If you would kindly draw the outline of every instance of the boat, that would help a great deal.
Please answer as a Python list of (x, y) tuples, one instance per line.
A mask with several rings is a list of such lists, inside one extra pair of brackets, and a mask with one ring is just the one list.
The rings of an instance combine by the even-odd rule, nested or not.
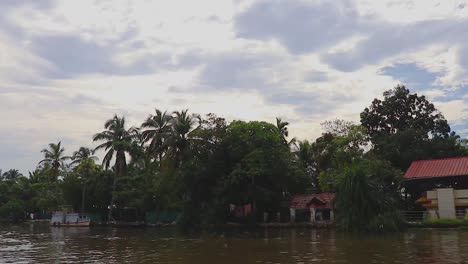
[(66, 213), (62, 211), (57, 211), (52, 214), (52, 217), (50, 221), (50, 225), (53, 226), (74, 227), (85, 227), (89, 226), (91, 221), (89, 217), (85, 214), (79, 213)]

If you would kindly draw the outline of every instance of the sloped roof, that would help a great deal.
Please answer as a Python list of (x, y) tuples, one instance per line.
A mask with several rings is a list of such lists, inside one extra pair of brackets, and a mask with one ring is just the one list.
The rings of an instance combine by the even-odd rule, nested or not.
[(414, 161), (410, 166), (406, 172), (404, 176), (406, 180), (439, 177), (460, 176), (468, 176), (468, 156), (461, 157), (449, 158), (444, 159), (422, 160)]
[(299, 195), (293, 196), (293, 197), (290, 203), (290, 208), (298, 209), (317, 208), (333, 208), (333, 201), (335, 197), (335, 193), (321, 193), (319, 194), (311, 194)]

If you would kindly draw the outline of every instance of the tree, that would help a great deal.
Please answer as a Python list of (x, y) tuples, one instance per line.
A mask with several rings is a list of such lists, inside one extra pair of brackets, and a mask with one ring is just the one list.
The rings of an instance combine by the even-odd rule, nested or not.
[(349, 131), (355, 123), (341, 119), (335, 119), (333, 120), (326, 121), (322, 123), (321, 124), (322, 128), (324, 129), (325, 133), (329, 133), (333, 135), (339, 136), (343, 136), (347, 135)]
[[(23, 177), (23, 175), (16, 169), (11, 169), (7, 171), (1, 176), (6, 180), (7, 180), (11, 181), (16, 182), (16, 181), (19, 177)], [(1, 174), (1, 170), (0, 172)]]
[(79, 176), (82, 182), (81, 207), (81, 211), (84, 212), (85, 210), (86, 190), (91, 173), (96, 169), (95, 163), (98, 159), (94, 154), (94, 150), (84, 147), (80, 147), (79, 150), (74, 152), (72, 158), (71, 164), (76, 166), (75, 169)]
[(125, 118), (114, 115), (114, 117), (106, 121), (104, 126), (105, 130), (93, 136), (93, 141), (105, 141), (102, 144), (97, 146), (95, 150), (103, 149), (107, 152), (103, 159), (103, 165), (107, 170), (115, 153), (115, 160), (114, 171), (115, 171), (110, 205), (108, 215), (108, 220), (112, 221), (112, 212), (114, 205), (114, 194), (116, 190), (116, 184), (117, 178), (124, 176), (126, 174), (127, 168), (126, 154), (130, 149), (132, 141), (132, 135), (125, 127)]
[(243, 204), (252, 203), (254, 212), (275, 210), (283, 198), (285, 194), (303, 190), (308, 185), (304, 183), (304, 174), (301, 174), (293, 155), (288, 147), (284, 145), (282, 138), (277, 129), (274, 125), (264, 122), (250, 122), (234, 121), (228, 127), (225, 140), (227, 156), (227, 169), (228, 173), (225, 179), (223, 179), (224, 187), (224, 192), (223, 194), (230, 203), (239, 204)]
[(299, 162), (303, 169), (307, 177), (311, 181), (312, 187), (317, 188), (318, 186), (316, 170), (317, 171), (316, 163), (314, 159), (314, 153), (313, 144), (312, 144), (307, 140), (303, 140), (305, 141), (298, 141), (298, 142), (294, 151), (294, 153)]
[(337, 196), (335, 200), (337, 212), (337, 223), (339, 228), (346, 231), (369, 231), (398, 230), (402, 228), (403, 224), (402, 216), (399, 212), (399, 203), (401, 198), (399, 194), (399, 188), (401, 180), (401, 172), (393, 168), (389, 162), (370, 159), (357, 159), (347, 166), (341, 171), (339, 176)]
[(52, 180), (56, 180), (59, 174), (59, 170), (65, 165), (65, 161), (70, 159), (70, 157), (64, 154), (65, 150), (61, 145), (61, 144), (60, 140), (57, 144), (51, 143), (49, 145), (49, 149), (44, 149), (41, 151), (44, 155), (44, 159), (39, 162), (39, 164), (46, 163), (50, 164), (52, 168), (52, 175), (50, 176)]
[(166, 111), (162, 112), (155, 108), (155, 115), (150, 115), (141, 126), (145, 130), (141, 133), (145, 142), (149, 142), (148, 151), (153, 154), (157, 156), (161, 166), (162, 157), (164, 152), (167, 147), (165, 143), (166, 139), (170, 136), (171, 129), (170, 124), (172, 117)]
[(384, 92), (384, 100), (375, 99), (369, 108), (365, 108), (361, 115), (361, 124), (366, 128), (369, 135), (374, 142), (380, 136), (394, 135), (400, 131), (411, 129), (423, 132), (420, 136), (448, 136), (450, 132), (450, 127), (447, 121), (441, 113), (423, 96), (419, 96), (416, 94), (411, 94), (409, 90), (404, 86), (399, 85), (393, 89)]
[(288, 143), (287, 138), (289, 135), (289, 131), (287, 126), (289, 125), (289, 122), (284, 121), (280, 118), (277, 117), (276, 120), (276, 126), (284, 144), (290, 146), (294, 145), (296, 142), (296, 138), (292, 138)]
[(388, 160), (396, 167), (402, 170), (406, 170), (413, 160), (421, 159), (442, 158), (463, 155), (463, 151), (458, 141), (458, 137), (455, 133), (451, 131), (446, 119), (425, 97), (412, 94), (403, 86), (398, 86), (384, 93), (384, 100), (374, 99), (370, 107), (365, 109), (361, 114), (361, 123), (366, 129), (374, 148), (370, 151), (382, 159)]
[(74, 152), (71, 158), (72, 160), (73, 161), (69, 164), (73, 165), (78, 166), (80, 163), (89, 159), (94, 160), (92, 161), (96, 161), (99, 159), (95, 156), (94, 155), (94, 150), (90, 149), (91, 148), (83, 147), (83, 146), (79, 148), (79, 150)]
[(171, 120), (171, 127), (172, 131), (167, 143), (169, 148), (170, 154), (174, 161), (175, 167), (178, 167), (185, 157), (186, 151), (188, 147), (189, 142), (188, 135), (192, 130), (195, 123), (194, 115), (190, 115), (186, 109), (181, 111), (173, 111), (173, 117)]

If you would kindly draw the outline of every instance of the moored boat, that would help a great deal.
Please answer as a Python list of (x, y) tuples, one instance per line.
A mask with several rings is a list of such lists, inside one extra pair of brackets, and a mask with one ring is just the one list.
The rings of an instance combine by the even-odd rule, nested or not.
[(75, 227), (85, 227), (90, 225), (90, 219), (86, 214), (78, 213), (65, 213), (61, 211), (57, 211), (52, 214), (52, 217), (50, 221), (50, 225), (53, 226)]

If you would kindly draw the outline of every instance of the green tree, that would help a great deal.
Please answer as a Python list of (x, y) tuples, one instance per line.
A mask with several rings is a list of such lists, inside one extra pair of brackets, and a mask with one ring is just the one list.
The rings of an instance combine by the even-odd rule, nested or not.
[(107, 151), (103, 159), (103, 166), (107, 169), (109, 168), (111, 160), (115, 155), (115, 163), (114, 168), (115, 174), (112, 188), (112, 192), (108, 215), (108, 220), (112, 221), (112, 213), (114, 205), (114, 195), (118, 178), (126, 175), (127, 169), (126, 153), (130, 150), (132, 142), (132, 135), (129, 130), (126, 129), (125, 124), (125, 118), (115, 115), (113, 118), (106, 121), (104, 126), (105, 130), (93, 136), (93, 141), (105, 141), (94, 149), (96, 150), (103, 149)]
[[(11, 169), (3, 173), (2, 177), (6, 180), (16, 182), (19, 177), (23, 177), (23, 175), (16, 169)], [(1, 170), (0, 172), (1, 174)]]
[(155, 114), (148, 117), (141, 126), (144, 130), (142, 133), (145, 142), (149, 142), (148, 151), (152, 154), (158, 157), (158, 160), (161, 165), (163, 155), (168, 145), (164, 143), (170, 135), (171, 131), (171, 122), (172, 116), (166, 113), (166, 111), (162, 112), (155, 108)]
[(78, 149), (79, 150), (74, 152), (71, 158), (72, 160), (71, 165), (78, 166), (81, 162), (86, 161), (90, 159), (94, 161), (97, 161), (98, 159), (94, 154), (94, 150), (90, 149), (91, 148), (83, 147), (83, 146)]
[(337, 213), (337, 223), (339, 228), (346, 231), (380, 231), (387, 230), (392, 231), (401, 229), (403, 225), (402, 215), (399, 212), (399, 203), (401, 199), (400, 193), (398, 189), (401, 178), (401, 172), (395, 169), (386, 161), (363, 159), (354, 160), (354, 161), (343, 169), (339, 176), (337, 197), (335, 201)]
[(44, 149), (41, 151), (44, 155), (44, 159), (39, 162), (39, 164), (48, 163), (52, 168), (51, 174), (49, 180), (50, 181), (56, 181), (58, 176), (59, 176), (60, 170), (65, 164), (65, 160), (66, 161), (70, 159), (70, 157), (65, 155), (65, 149), (61, 146), (61, 142), (60, 141), (56, 144), (52, 143), (49, 144), (49, 149)]
[(287, 126), (289, 125), (289, 123), (285, 121), (284, 122), (281, 118), (277, 117), (276, 120), (276, 127), (281, 137), (284, 144), (290, 146), (294, 145), (296, 142), (296, 138), (292, 138), (289, 142), (287, 139), (289, 135), (289, 130)]
[(234, 121), (228, 127), (225, 142), (226, 144), (228, 173), (224, 181), (225, 196), (231, 203), (238, 204), (243, 204), (252, 203), (254, 212), (259, 212), (263, 210), (275, 210), (286, 193), (296, 193), (308, 185), (304, 183), (304, 174), (300, 171), (293, 155), (290, 151), (289, 147), (285, 146), (281, 136), (274, 125), (264, 122), (250, 122)]
[(187, 110), (173, 112), (173, 117), (171, 120), (171, 128), (172, 130), (167, 142), (169, 150), (169, 153), (174, 162), (176, 168), (180, 166), (181, 162), (186, 158), (186, 151), (189, 146), (189, 134), (192, 130), (195, 123), (195, 119), (194, 115), (189, 114)]
[(410, 93), (410, 91), (403, 86), (397, 86), (394, 89), (384, 92), (384, 100), (374, 99), (370, 107), (365, 109), (361, 114), (361, 124), (366, 130), (373, 144), (372, 152), (381, 158), (391, 161), (392, 165), (402, 170), (406, 170), (413, 160), (421, 159), (440, 158), (462, 155), (463, 151), (458, 141), (458, 137), (450, 128), (447, 121), (441, 113), (425, 97)]

